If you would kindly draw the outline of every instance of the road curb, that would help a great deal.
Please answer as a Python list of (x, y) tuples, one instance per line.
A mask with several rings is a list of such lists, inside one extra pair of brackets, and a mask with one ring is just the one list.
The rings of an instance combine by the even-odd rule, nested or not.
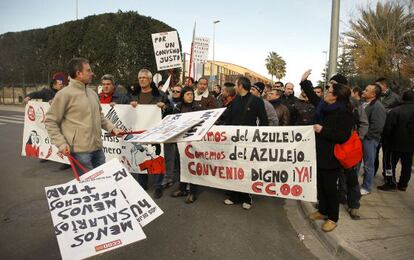
[(322, 221), (311, 221), (307, 216), (311, 213), (315, 211), (315, 209), (311, 203), (302, 201), (299, 203), (303, 214), (312, 227), (315, 231), (319, 238), (324, 244), (334, 257), (338, 259), (372, 259), (351, 247), (349, 245), (346, 241), (340, 238), (340, 234), (334, 232), (336, 231), (325, 233), (327, 232), (322, 231), (321, 226)]

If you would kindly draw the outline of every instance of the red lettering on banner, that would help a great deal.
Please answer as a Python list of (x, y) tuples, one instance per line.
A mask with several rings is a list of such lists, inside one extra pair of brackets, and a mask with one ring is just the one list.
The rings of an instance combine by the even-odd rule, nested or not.
[(187, 158), (194, 159), (194, 158), (199, 159), (199, 158), (207, 160), (220, 160), (225, 159), (225, 156), (224, 151), (194, 151), (192, 150), (193, 146), (190, 144), (188, 144), (185, 149), (185, 156), (186, 154)]
[(253, 192), (258, 193), (262, 193), (262, 189), (261, 188), (263, 187), (263, 183), (261, 182), (255, 182), (252, 184), (252, 188)]
[(309, 176), (309, 172), (308, 167), (301, 167), (300, 169), (297, 167), (295, 167), (295, 170), (298, 175), (298, 181), (301, 182), (309, 182), (310, 180)]
[(244, 171), (242, 168), (232, 167), (217, 166), (209, 164), (204, 164), (199, 162), (197, 163), (193, 162), (189, 162), (188, 165), (188, 170), (191, 175), (199, 175), (197, 176), (205, 175), (209, 175), (223, 179), (232, 180), (240, 180), (244, 179)]
[(203, 141), (213, 141), (218, 143), (219, 142), (225, 142), (227, 139), (226, 132), (222, 131), (224, 132), (209, 132), (203, 137)]
[(185, 151), (185, 155), (189, 158), (193, 159), (194, 157), (194, 155), (190, 152), (190, 148), (192, 148), (192, 145), (190, 144), (186, 146)]
[(111, 248), (115, 246), (121, 245), (122, 243), (120, 239), (117, 240), (100, 245), (96, 246), (95, 247), (95, 251), (98, 252), (102, 250)]
[(265, 190), (267, 194), (271, 195), (275, 195), (276, 193), (276, 191), (271, 189), (271, 188), (275, 187), (275, 183), (270, 183), (266, 186)]
[[(258, 181), (253, 183), (251, 189), (252, 187), (253, 192), (258, 193), (258, 194), (265, 193), (269, 195), (276, 195), (276, 192), (274, 188), (276, 185), (275, 183), (271, 183), (265, 184), (262, 182)], [(264, 186), (264, 191), (263, 189)]]
[(287, 184), (283, 184), (280, 188), (280, 193), (281, 191), (282, 195), (286, 196), (289, 195), (290, 191), (290, 186)]
[(291, 190), (291, 194), (296, 197), (300, 196), (302, 194), (303, 190), (303, 188), (299, 185), (294, 185)]

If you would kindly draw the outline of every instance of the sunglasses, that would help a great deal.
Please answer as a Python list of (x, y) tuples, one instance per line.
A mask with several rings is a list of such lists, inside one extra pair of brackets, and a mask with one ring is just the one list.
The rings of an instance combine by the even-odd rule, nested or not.
[(173, 89), (172, 93), (180, 93), (180, 91), (174, 90)]

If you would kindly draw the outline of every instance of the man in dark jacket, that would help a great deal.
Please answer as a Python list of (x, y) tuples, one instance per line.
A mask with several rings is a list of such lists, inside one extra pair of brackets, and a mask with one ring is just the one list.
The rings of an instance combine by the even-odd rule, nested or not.
[(366, 101), (363, 105), (365, 109), (368, 119), (369, 125), (368, 131), (363, 141), (364, 155), (363, 153), (364, 171), (364, 178), (363, 183), (361, 186), (361, 195), (366, 195), (370, 194), (374, 177), (375, 166), (374, 166), (377, 147), (379, 143), (385, 122), (386, 118), (386, 111), (384, 107), (381, 103), (379, 99), (381, 95), (381, 90), (380, 86), (376, 84), (372, 84), (367, 86), (363, 92), (363, 97)]
[[(382, 137), (393, 141), (389, 143), (389, 150), (391, 153), (391, 158), (392, 176), (385, 176), (385, 184), (378, 187), (379, 190), (390, 191), (398, 189), (402, 191), (405, 191), (411, 176), (411, 170), (414, 148), (414, 136), (410, 132), (413, 128), (410, 129), (409, 123), (410, 119), (414, 117), (414, 90), (409, 90), (403, 93), (403, 99), (401, 105), (392, 109), (388, 114)], [(398, 185), (396, 179), (396, 166), (399, 160), (401, 160), (401, 174)]]
[(261, 82), (256, 82), (256, 83), (252, 85), (250, 92), (252, 94), (260, 98), (264, 101), (265, 108), (267, 115), (269, 123), (269, 126), (278, 126), (279, 124), (278, 116), (272, 104), (268, 101), (264, 99), (262, 95), (265, 88), (265, 84)]
[[(294, 87), (293, 83), (289, 82), (285, 84), (283, 96), (282, 94), (281, 98), (281, 102), (287, 107), (289, 111), (289, 115), (291, 115), (293, 112), (295, 103), (297, 99), (294, 94)], [(291, 116), (290, 118), (289, 116), (289, 121), (288, 125), (294, 125), (294, 123)]]
[(194, 102), (202, 107), (202, 109), (212, 109), (217, 108), (217, 102), (215, 97), (209, 92), (208, 87), (208, 79), (205, 77), (201, 77), (198, 81), (196, 90), (195, 91)]
[(288, 108), (282, 102), (282, 96), (283, 90), (281, 89), (276, 88), (272, 88), (272, 90), (268, 92), (267, 93), (267, 99), (272, 105), (276, 111), (278, 117), (279, 125), (280, 126), (288, 126), (290, 123), (290, 113)]
[[(171, 113), (172, 109), (170, 105), (169, 101), (166, 95), (159, 91), (155, 84), (152, 84), (152, 74), (149, 70), (145, 69), (141, 69), (138, 74), (139, 86), (135, 88), (132, 92), (128, 93), (127, 96), (129, 103), (134, 107), (140, 104), (154, 104), (161, 108), (164, 115)], [(161, 198), (163, 194), (162, 188), (162, 184), (164, 176), (164, 172), (163, 174), (155, 174), (155, 185), (154, 198)], [(148, 189), (148, 174), (138, 174), (138, 182), (144, 189)]]
[[(387, 114), (393, 108), (399, 105), (401, 101), (401, 97), (389, 89), (386, 78), (382, 77), (377, 79), (375, 83), (379, 85), (381, 89), (381, 96), (380, 100), (386, 110)], [(389, 149), (388, 150), (389, 145), (384, 138), (380, 143), (377, 148), (377, 152), (375, 160), (375, 174), (377, 173), (379, 166), (379, 153), (381, 148), (383, 153), (382, 162), (382, 173), (384, 180), (386, 175), (391, 175), (392, 168), (391, 163), (391, 155)]]
[(49, 87), (46, 87), (39, 91), (33, 92), (27, 95), (24, 100), (25, 103), (32, 99), (40, 99), (44, 102), (48, 102), (52, 100), (57, 92), (63, 88), (63, 81), (58, 79), (53, 79)]
[(106, 74), (101, 77), (101, 81), (102, 91), (99, 95), (101, 105), (102, 104), (127, 104), (127, 100), (125, 96), (121, 94), (116, 92), (116, 85), (114, 77), (110, 74)]
[[(237, 79), (235, 88), (237, 95), (223, 115), (226, 125), (234, 125), (257, 126), (257, 125), (264, 126), (268, 126), (268, 120), (263, 100), (255, 96), (250, 93), (251, 83), (247, 77), (242, 76)], [(242, 203), (242, 207), (247, 210), (251, 208), (252, 201), (250, 195), (246, 193), (236, 192), (232, 191), (229, 198), (223, 202), (227, 205), (231, 205), (237, 203)]]
[(290, 120), (293, 126), (294, 125), (311, 125), (313, 124), (313, 120), (315, 113), (315, 106), (312, 105), (304, 92), (305, 91), (302, 91), (298, 98), (295, 101), (290, 114)]

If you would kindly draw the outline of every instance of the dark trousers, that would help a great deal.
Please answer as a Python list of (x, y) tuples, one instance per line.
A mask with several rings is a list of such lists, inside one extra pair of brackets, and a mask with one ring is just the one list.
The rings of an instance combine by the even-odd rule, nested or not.
[(195, 195), (196, 195), (198, 189), (198, 185), (193, 184), (189, 183), (180, 182), (179, 189), (183, 192), (187, 192), (187, 185), (189, 185), (189, 193)]
[(233, 202), (237, 204), (241, 203), (245, 203), (252, 204), (252, 200), (250, 194), (246, 193), (231, 191), (229, 193), (229, 199)]
[(339, 194), (340, 196), (345, 197), (349, 208), (353, 208), (358, 209), (360, 206), (360, 199), (361, 197), (359, 181), (358, 180), (357, 168), (356, 166), (350, 169), (344, 169), (340, 174), (338, 186)]
[(322, 214), (328, 216), (328, 219), (337, 222), (339, 217), (339, 197), (337, 185), (340, 174), (343, 169), (323, 169), (317, 168), (317, 189), (319, 201), (318, 211)]
[(408, 184), (411, 177), (411, 169), (413, 161), (413, 152), (392, 152), (391, 155), (392, 172), (392, 176), (386, 176), (386, 181), (387, 183), (396, 185), (397, 184), (396, 177), (396, 166), (399, 160), (401, 160), (401, 173), (398, 184), (401, 187), (405, 188), (409, 185)]
[(376, 174), (379, 168), (379, 153), (382, 147), (382, 150), (383, 156), (382, 161), (382, 175), (387, 182), (386, 173), (388, 169), (390, 175), (392, 166), (391, 157), (391, 153), (386, 145), (379, 143), (377, 150), (374, 166), (375, 167), (374, 176), (376, 176)]

